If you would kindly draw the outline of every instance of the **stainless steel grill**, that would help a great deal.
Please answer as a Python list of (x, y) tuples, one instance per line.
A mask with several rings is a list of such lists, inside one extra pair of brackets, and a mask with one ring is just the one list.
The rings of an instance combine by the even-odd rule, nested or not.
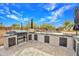
[(17, 36), (17, 44), (18, 44), (25, 41), (26, 38), (27, 40), (27, 31), (23, 30), (15, 30), (5, 33), (9, 36), (7, 37), (15, 35)]

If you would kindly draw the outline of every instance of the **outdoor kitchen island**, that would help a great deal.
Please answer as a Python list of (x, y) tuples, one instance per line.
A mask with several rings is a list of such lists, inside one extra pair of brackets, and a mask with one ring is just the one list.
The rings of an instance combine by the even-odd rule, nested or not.
[(5, 48), (12, 47), (10, 46), (18, 45), (20, 43), (27, 41), (26, 38), (27, 40), (27, 32), (23, 30), (13, 30), (15, 31), (7, 32), (5, 35), (5, 39), (4, 44)]
[[(76, 52), (74, 50), (74, 38), (72, 36), (66, 35), (62, 33), (56, 33), (42, 32), (32, 32), (22, 31), (18, 32), (17, 30), (17, 33), (19, 33), (21, 34), (19, 35), (17, 34), (15, 34), (9, 35), (10, 33), (7, 34), (10, 36), (6, 36), (5, 42), (4, 45), (5, 49), (0, 49), (1, 52), (0, 53), (0, 55), (27, 55), (25, 56), (30, 55), (41, 55), (39, 54), (44, 55), (57, 55), (55, 56), (59, 55), (63, 56), (64, 55), (72, 55), (70, 56), (76, 55)], [(5, 54), (1, 53), (3, 51), (7, 52)], [(21, 37), (22, 40), (18, 39), (20, 38), (21, 35)], [(11, 42), (15, 41), (14, 42), (16, 43), (10, 43)], [(24, 33), (25, 34), (22, 34), (20, 33)], [(12, 39), (10, 38), (13, 37)], [(10, 42), (9, 41), (10, 39)]]

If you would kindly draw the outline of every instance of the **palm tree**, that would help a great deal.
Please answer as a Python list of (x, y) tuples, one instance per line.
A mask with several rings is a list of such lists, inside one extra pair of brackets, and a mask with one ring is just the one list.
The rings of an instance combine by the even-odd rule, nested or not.
[(63, 25), (64, 28), (70, 24), (71, 22), (67, 20), (66, 20)]
[(65, 21), (62, 27), (63, 27), (63, 29), (67, 30), (65, 31), (70, 31), (70, 30), (74, 25), (74, 23), (67, 20), (68, 21)]

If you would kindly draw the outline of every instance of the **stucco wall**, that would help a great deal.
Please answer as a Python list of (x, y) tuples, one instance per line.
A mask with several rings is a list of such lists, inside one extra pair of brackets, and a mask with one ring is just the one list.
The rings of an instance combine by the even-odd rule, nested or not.
[(36, 34), (38, 35), (38, 41), (45, 43), (44, 42), (44, 35), (40, 34)]
[(73, 48), (74, 41), (72, 37), (66, 37), (68, 38), (67, 43), (68, 48), (74, 49)]
[(50, 35), (50, 43), (48, 43), (55, 46), (59, 46), (59, 36), (54, 35)]
[[(54, 35), (46, 34), (42, 34), (38, 33), (40, 34), (37, 33), (38, 37), (38, 41), (45, 43), (44, 42), (44, 36), (49, 36), (49, 44), (53, 46), (60, 46), (59, 43), (59, 39), (60, 37), (64, 37), (67, 38), (67, 48), (73, 49), (73, 37), (69, 37), (64, 35), (65, 36), (61, 35), (63, 36), (59, 35)], [(33, 33), (32, 35), (33, 37), (34, 35)], [(34, 36), (33, 38), (34, 41)]]

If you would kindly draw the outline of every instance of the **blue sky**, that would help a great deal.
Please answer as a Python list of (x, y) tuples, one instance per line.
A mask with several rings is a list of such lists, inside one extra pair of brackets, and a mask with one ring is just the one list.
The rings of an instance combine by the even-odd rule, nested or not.
[(6, 26), (10, 26), (15, 23), (21, 24), (20, 23), (22, 22), (25, 26), (26, 22), (27, 22), (31, 20), (32, 17), (34, 21), (34, 22), (40, 25), (40, 24), (47, 23), (51, 24), (57, 27), (62, 26), (62, 25), (66, 19), (67, 20), (68, 20), (72, 22), (74, 21), (74, 8), (75, 6), (79, 6), (79, 4), (75, 3), (69, 3), (71, 4), (67, 3), (56, 3), (58, 4), (54, 3), (0, 3), (0, 24), (1, 22)]

